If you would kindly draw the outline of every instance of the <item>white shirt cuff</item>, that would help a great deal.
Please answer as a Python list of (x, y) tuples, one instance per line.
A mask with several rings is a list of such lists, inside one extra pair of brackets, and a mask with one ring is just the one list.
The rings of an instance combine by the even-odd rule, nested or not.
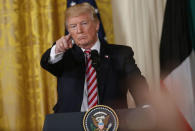
[(56, 45), (54, 45), (51, 49), (49, 61), (50, 64), (54, 64), (61, 60), (63, 57), (64, 52), (61, 52), (57, 54), (55, 52)]

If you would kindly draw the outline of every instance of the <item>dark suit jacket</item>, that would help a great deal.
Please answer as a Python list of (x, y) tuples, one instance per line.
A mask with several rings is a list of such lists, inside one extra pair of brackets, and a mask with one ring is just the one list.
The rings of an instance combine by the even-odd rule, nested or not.
[[(107, 105), (115, 109), (123, 108), (127, 108), (127, 97), (126, 99), (127, 90), (129, 89), (134, 99), (137, 106), (147, 104), (147, 98), (148, 90), (146, 82), (140, 71), (137, 66), (133, 57), (134, 53), (130, 47), (119, 45), (114, 45), (101, 42), (100, 53), (100, 70), (98, 73), (98, 86), (99, 104)], [(41, 66), (48, 71), (57, 77), (57, 83), (58, 99), (57, 103), (54, 108), (54, 112), (80, 112), (83, 98), (83, 94), (85, 78), (85, 60), (83, 51), (78, 46), (74, 44), (73, 48), (66, 51), (63, 56), (63, 59), (58, 62), (54, 64), (48, 63), (51, 48), (46, 51), (43, 55), (41, 61)]]

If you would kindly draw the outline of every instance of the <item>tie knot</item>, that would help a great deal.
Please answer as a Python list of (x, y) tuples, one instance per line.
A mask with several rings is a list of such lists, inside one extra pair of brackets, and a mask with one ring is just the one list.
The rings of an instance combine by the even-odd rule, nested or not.
[(89, 58), (91, 54), (91, 50), (89, 49), (87, 49), (84, 51), (87, 57), (88, 58)]
[(84, 51), (86, 55), (90, 55), (91, 51), (90, 49), (87, 49)]

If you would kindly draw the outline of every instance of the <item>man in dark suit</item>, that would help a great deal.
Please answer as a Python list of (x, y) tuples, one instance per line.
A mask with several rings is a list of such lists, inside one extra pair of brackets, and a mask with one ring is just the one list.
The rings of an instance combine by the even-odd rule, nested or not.
[[(69, 34), (60, 38), (60, 39), (55, 42), (53, 46), (44, 53), (41, 60), (41, 66), (48, 71), (57, 77), (57, 83), (58, 99), (57, 103), (54, 108), (55, 113), (64, 112), (71, 112), (86, 111), (90, 108), (98, 104), (110, 106), (112, 108), (116, 109), (123, 108), (127, 108), (127, 91), (130, 91), (135, 101), (136, 106), (141, 106), (148, 105), (148, 89), (145, 78), (142, 76), (140, 71), (137, 66), (133, 57), (134, 53), (130, 47), (120, 45), (108, 44), (105, 42), (99, 40), (97, 33), (99, 29), (99, 21), (97, 17), (94, 9), (90, 5), (86, 3), (82, 3), (71, 7), (66, 10), (66, 26), (69, 32)], [(92, 70), (90, 71), (94, 74), (87, 74), (88, 70)], [(90, 85), (94, 87), (92, 90), (88, 89)], [(92, 53), (94, 49), (95, 54), (92, 59)], [(90, 66), (89, 61), (92, 60), (92, 66)], [(87, 56), (86, 52), (88, 52), (89, 57), (85, 57)]]

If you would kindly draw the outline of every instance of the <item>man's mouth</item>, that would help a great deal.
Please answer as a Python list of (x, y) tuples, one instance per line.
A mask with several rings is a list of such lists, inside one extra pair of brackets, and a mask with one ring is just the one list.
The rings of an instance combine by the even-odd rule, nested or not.
[(79, 37), (78, 40), (82, 40), (88, 38), (85, 36), (81, 36), (83, 37)]

